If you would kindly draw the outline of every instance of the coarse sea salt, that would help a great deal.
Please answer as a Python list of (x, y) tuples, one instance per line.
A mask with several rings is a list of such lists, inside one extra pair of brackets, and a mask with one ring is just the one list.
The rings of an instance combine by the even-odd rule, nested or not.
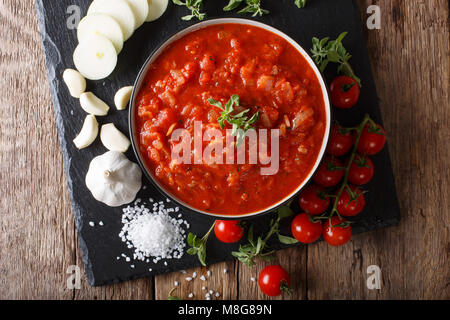
[(186, 224), (186, 220), (172, 218), (165, 207), (164, 202), (160, 202), (151, 209), (145, 207), (140, 201), (136, 201), (134, 206), (128, 206), (123, 209), (122, 221), (123, 225), (122, 229), (119, 235), (122, 241), (126, 243), (127, 247), (135, 250), (133, 256), (134, 260), (147, 261), (151, 256), (154, 263), (164, 259), (179, 259), (184, 255), (185, 241), (185, 232), (181, 225)]

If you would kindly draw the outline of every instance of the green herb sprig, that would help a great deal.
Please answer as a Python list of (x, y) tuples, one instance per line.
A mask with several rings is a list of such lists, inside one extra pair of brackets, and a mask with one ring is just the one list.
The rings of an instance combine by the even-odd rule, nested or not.
[(168, 295), (168, 300), (180, 300), (180, 298), (176, 296), (173, 295), (174, 291), (176, 291), (177, 287), (175, 287), (172, 289), (171, 290)]
[(268, 241), (275, 233), (278, 237), (279, 241), (285, 244), (293, 244), (299, 242), (295, 239), (287, 236), (280, 235), (279, 230), (279, 225), (281, 220), (293, 215), (293, 211), (287, 206), (281, 206), (278, 211), (278, 215), (277, 219), (270, 222), (270, 228), (268, 232), (264, 237), (260, 235), (255, 241), (253, 234), (253, 225), (250, 226), (248, 233), (248, 243), (240, 246), (238, 251), (231, 252), (233, 256), (243, 263), (251, 267), (253, 267), (255, 263), (255, 259), (259, 258), (265, 261), (270, 261), (274, 258), (273, 256), (274, 250), (267, 250), (268, 245), (267, 244)]
[(245, 2), (246, 6), (246, 7), (237, 12), (240, 14), (247, 13), (253, 13), (252, 17), (261, 16), (269, 13), (269, 11), (261, 8), (261, 0), (230, 0), (228, 4), (228, 5), (223, 8), (224, 11), (230, 11), (235, 9)]
[(296, 4), (298, 8), (304, 8), (306, 5), (306, 0), (295, 0), (295, 4)]
[(209, 230), (201, 239), (196, 236), (195, 234), (191, 233), (188, 234), (187, 241), (189, 246), (191, 246), (192, 247), (187, 250), (188, 255), (197, 255), (200, 262), (203, 266), (206, 266), (206, 246), (209, 236), (214, 228), (215, 224), (215, 221)]
[(313, 47), (311, 50), (312, 55), (316, 63), (320, 68), (321, 71), (323, 72), (329, 63), (335, 63), (339, 64), (338, 73), (346, 75), (354, 79), (358, 84), (361, 88), (361, 80), (357, 77), (349, 63), (350, 58), (352, 57), (347, 51), (343, 45), (342, 41), (348, 33), (344, 32), (340, 34), (336, 40), (330, 41), (330, 38), (328, 37), (321, 39), (315, 37), (312, 39)]
[(199, 21), (204, 20), (207, 14), (200, 12), (203, 6), (203, 0), (186, 0), (184, 3), (180, 0), (172, 0), (174, 4), (181, 6), (186, 6), (190, 11), (191, 9), (191, 14), (189, 15), (184, 16), (180, 19), (187, 21), (192, 20), (195, 16)]
[(250, 110), (251, 109), (247, 109), (237, 114), (233, 114), (236, 106), (237, 108), (240, 104), (239, 95), (233, 95), (226, 104), (224, 107), (221, 102), (213, 99), (208, 99), (208, 102), (212, 105), (222, 110), (220, 117), (218, 119), (219, 126), (223, 129), (225, 128), (225, 124), (226, 122), (232, 125), (232, 135), (237, 137), (236, 145), (238, 146), (244, 141), (247, 130), (253, 129), (252, 125), (258, 121), (259, 117), (259, 111), (249, 118), (247, 115)]

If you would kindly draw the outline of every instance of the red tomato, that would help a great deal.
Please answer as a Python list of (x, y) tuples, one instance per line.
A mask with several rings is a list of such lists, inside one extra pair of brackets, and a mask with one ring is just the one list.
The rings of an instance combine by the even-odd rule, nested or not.
[(359, 214), (363, 210), (365, 206), (365, 200), (363, 192), (356, 186), (350, 185), (350, 190), (347, 188), (345, 188), (338, 201), (337, 208), (338, 212), (343, 216), (355, 216)]
[(362, 154), (373, 155), (379, 153), (383, 148), (386, 142), (386, 134), (384, 129), (379, 125), (373, 127), (368, 124), (364, 128), (359, 141), (357, 149)]
[(344, 219), (341, 220), (338, 216), (334, 216), (331, 220), (331, 227), (329, 221), (330, 220), (326, 220), (324, 224), (323, 235), (324, 240), (329, 244), (333, 246), (339, 246), (343, 245), (348, 242), (351, 238), (352, 234), (352, 229), (351, 225), (345, 226), (337, 226), (343, 223), (345, 224), (346, 220)]
[(260, 272), (258, 282), (260, 288), (262, 292), (269, 296), (275, 297), (281, 295), (283, 291), (289, 290), (290, 280), (289, 274), (280, 266), (276, 265), (272, 265), (265, 268)]
[(342, 156), (349, 152), (354, 142), (354, 136), (351, 132), (343, 133), (342, 128), (338, 125), (333, 125), (328, 146), (327, 149), (327, 153), (334, 156)]
[(328, 188), (336, 186), (340, 182), (343, 177), (344, 173), (342, 162), (338, 159), (330, 156), (326, 156), (319, 167), (313, 178), (313, 181), (320, 186)]
[(332, 82), (330, 86), (330, 92), (332, 103), (335, 107), (340, 108), (347, 109), (353, 107), (357, 102), (359, 98), (360, 93), (360, 89), (358, 84), (353, 78), (346, 76), (337, 76)]
[(234, 243), (239, 241), (242, 237), (244, 233), (244, 229), (239, 225), (240, 221), (236, 220), (216, 220), (214, 229), (216, 237), (222, 242), (227, 243)]
[(356, 185), (363, 185), (369, 183), (372, 178), (374, 174), (374, 167), (373, 163), (369, 157), (356, 154), (355, 158), (350, 168), (348, 178), (349, 182)]
[(327, 210), (329, 205), (329, 198), (325, 194), (325, 188), (312, 184), (307, 187), (300, 193), (299, 202), (300, 207), (306, 212), (312, 215), (317, 215), (321, 214)]
[(321, 221), (313, 222), (308, 214), (303, 213), (296, 216), (292, 222), (291, 226), (291, 230), (292, 234), (299, 242), (307, 244), (312, 243), (318, 240), (322, 233), (322, 224)]

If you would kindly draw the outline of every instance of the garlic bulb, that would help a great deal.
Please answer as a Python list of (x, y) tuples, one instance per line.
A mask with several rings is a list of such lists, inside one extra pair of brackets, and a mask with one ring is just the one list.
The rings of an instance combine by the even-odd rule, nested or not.
[(86, 185), (91, 192), (95, 199), (112, 207), (117, 207), (132, 202), (135, 198), (142, 185), (142, 171), (138, 165), (128, 160), (126, 156), (120, 152), (114, 151), (110, 151), (93, 159), (90, 164), (88, 172), (86, 176)]

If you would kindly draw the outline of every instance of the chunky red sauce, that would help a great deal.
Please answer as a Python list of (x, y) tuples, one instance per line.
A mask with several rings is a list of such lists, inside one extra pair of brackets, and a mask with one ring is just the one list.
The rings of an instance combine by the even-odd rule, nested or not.
[[(325, 135), (326, 115), (321, 87), (313, 70), (299, 52), (284, 39), (275, 34), (260, 28), (237, 24), (223, 24), (208, 27), (191, 33), (173, 43), (156, 60), (150, 68), (138, 96), (137, 121), (138, 144), (142, 156), (158, 181), (169, 191), (181, 200), (195, 208), (213, 213), (234, 215), (251, 213), (267, 208), (285, 198), (304, 181), (316, 162)], [(255, 128), (280, 129), (280, 156), (279, 171), (274, 175), (263, 176), (260, 172), (261, 164), (179, 164), (171, 161), (171, 152), (173, 145), (170, 134), (174, 128), (184, 128), (192, 132), (195, 121), (202, 121), (204, 128), (211, 127), (218, 128), (218, 119), (221, 111), (207, 101), (211, 98), (226, 103), (233, 94), (239, 95), (242, 107), (251, 109), (250, 114), (260, 111), (260, 116)]]

